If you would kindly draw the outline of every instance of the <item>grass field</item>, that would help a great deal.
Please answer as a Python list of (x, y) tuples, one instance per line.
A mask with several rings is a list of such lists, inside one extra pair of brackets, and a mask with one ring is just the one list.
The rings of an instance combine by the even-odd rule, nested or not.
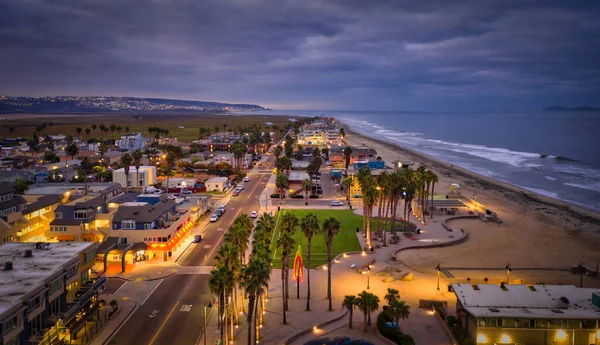
[[(5, 114), (1, 115), (3, 122), (0, 128), (0, 137), (15, 137), (20, 136), (31, 139), (37, 125), (52, 121), (52, 126), (47, 127), (37, 134), (41, 137), (45, 134), (55, 135), (60, 134), (71, 134), (77, 137), (76, 128), (91, 128), (92, 124), (109, 126), (114, 124), (122, 128), (122, 132), (107, 132), (104, 137), (110, 139), (119, 139), (124, 132), (125, 127), (129, 127), (131, 132), (135, 133), (140, 132), (145, 136), (149, 136), (147, 129), (151, 127), (158, 127), (169, 130), (169, 137), (177, 137), (179, 141), (188, 142), (198, 139), (198, 127), (208, 127), (214, 131), (213, 127), (227, 125), (226, 130), (232, 130), (240, 126), (247, 126), (255, 124), (261, 126), (266, 126), (265, 122), (270, 122), (282, 128), (288, 123), (290, 116), (276, 115), (238, 115), (216, 114), (188, 114), (166, 113), (162, 114)], [(98, 129), (87, 135), (83, 131), (81, 136), (85, 140), (92, 138), (100, 139), (102, 132)], [(14, 126), (14, 132), (9, 131), (10, 126)]]
[[(293, 212), (300, 220), (307, 212), (312, 212), (316, 214), (321, 224), (326, 217), (331, 216), (335, 217), (341, 222), (341, 229), (339, 234), (334, 237), (332, 248), (332, 258), (339, 254), (350, 251), (359, 251), (361, 248), (356, 233), (356, 228), (362, 228), (363, 217), (355, 214), (350, 210), (285, 210), (279, 213), (286, 212)], [(326, 242), (326, 238), (324, 234), (318, 234), (312, 238), (311, 268), (325, 264), (327, 251)], [(293, 261), (298, 245), (302, 246), (303, 258), (305, 265), (307, 265), (307, 240), (299, 226), (294, 235), (296, 245), (290, 259), (290, 263), (293, 267)], [(276, 240), (279, 234), (279, 222), (276, 228), (272, 245), (272, 249), (274, 252), (273, 264), (274, 268), (281, 268), (281, 252), (279, 248), (276, 248)]]

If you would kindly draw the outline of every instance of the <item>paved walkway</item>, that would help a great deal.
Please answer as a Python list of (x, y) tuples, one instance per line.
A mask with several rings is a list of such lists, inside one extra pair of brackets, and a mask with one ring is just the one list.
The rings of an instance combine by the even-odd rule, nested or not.
[[(137, 303), (132, 300), (128, 300), (118, 299), (119, 307), (120, 311), (112, 318), (107, 322), (105, 326), (101, 331), (90, 343), (90, 345), (102, 345), (106, 344), (109, 340), (118, 330), (121, 326), (133, 312), (137, 308)], [(107, 304), (112, 300), (119, 297), (112, 295), (100, 295), (99, 298), (105, 300)]]

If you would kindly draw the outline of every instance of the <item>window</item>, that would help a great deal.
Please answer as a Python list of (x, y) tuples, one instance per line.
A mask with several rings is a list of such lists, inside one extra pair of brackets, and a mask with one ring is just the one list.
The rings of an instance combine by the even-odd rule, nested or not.
[(29, 305), (30, 309), (35, 309), (39, 307), (41, 302), (40, 296), (37, 296), (31, 300), (30, 301)]
[(135, 221), (133, 220), (123, 220), (122, 223), (122, 229), (135, 229)]
[(88, 214), (87, 210), (77, 210), (76, 212), (75, 210), (74, 218), (77, 219), (86, 219), (88, 218)]
[(55, 212), (55, 218), (58, 219), (62, 219), (62, 212)]
[(149, 223), (145, 223), (144, 225), (144, 229), (147, 230), (151, 229), (151, 224)]
[(54, 280), (49, 286), (50, 294), (54, 293), (56, 291), (60, 288), (60, 282), (57, 278), (57, 280)]
[(43, 210), (47, 211), (51, 211), (51, 207), (49, 206), (50, 207), (45, 207), (45, 209)]

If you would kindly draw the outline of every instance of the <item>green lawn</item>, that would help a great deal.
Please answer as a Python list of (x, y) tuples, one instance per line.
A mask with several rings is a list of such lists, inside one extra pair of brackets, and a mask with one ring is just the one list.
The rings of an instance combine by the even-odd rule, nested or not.
[[(356, 228), (362, 228), (363, 217), (355, 214), (350, 210), (285, 210), (277, 213), (276, 217), (278, 218), (285, 212), (293, 212), (300, 220), (307, 212), (312, 212), (316, 214), (321, 224), (326, 217), (332, 216), (338, 219), (341, 224), (341, 229), (339, 234), (334, 237), (332, 248), (332, 258), (341, 253), (352, 251), (359, 251), (361, 248), (356, 233)], [(320, 234), (312, 237), (311, 268), (326, 264), (326, 255), (327, 251), (325, 234)], [(299, 226), (294, 235), (296, 243), (295, 248), (290, 259), (290, 267), (293, 267), (293, 261), (298, 244), (302, 247), (303, 261), (307, 266), (307, 240)], [(279, 223), (278, 221), (272, 245), (272, 250), (274, 250), (273, 268), (281, 268), (281, 252), (279, 248), (276, 248), (276, 241), (279, 234)]]

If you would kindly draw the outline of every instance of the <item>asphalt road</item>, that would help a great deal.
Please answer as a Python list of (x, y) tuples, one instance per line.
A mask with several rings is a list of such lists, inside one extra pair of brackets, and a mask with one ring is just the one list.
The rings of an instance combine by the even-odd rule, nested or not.
[[(108, 344), (123, 345), (135, 344), (144, 345), (160, 345), (165, 344), (194, 345), (201, 335), (203, 330), (204, 302), (213, 298), (208, 289), (208, 275), (196, 275), (176, 274), (163, 280), (156, 288), (149, 297), (134, 313)], [(260, 212), (260, 197), (270, 176), (270, 174), (249, 174), (250, 181), (244, 184), (244, 189), (239, 196), (231, 198), (227, 205), (227, 210), (218, 221), (207, 225), (205, 233), (201, 242), (190, 246), (178, 262), (182, 266), (211, 266), (215, 264), (215, 254), (223, 242), (223, 237), (228, 227), (239, 213)], [(274, 157), (269, 156), (266, 163), (259, 167), (261, 171), (272, 170), (274, 163)], [(120, 286), (116, 282), (110, 286), (111, 290), (116, 290)]]

